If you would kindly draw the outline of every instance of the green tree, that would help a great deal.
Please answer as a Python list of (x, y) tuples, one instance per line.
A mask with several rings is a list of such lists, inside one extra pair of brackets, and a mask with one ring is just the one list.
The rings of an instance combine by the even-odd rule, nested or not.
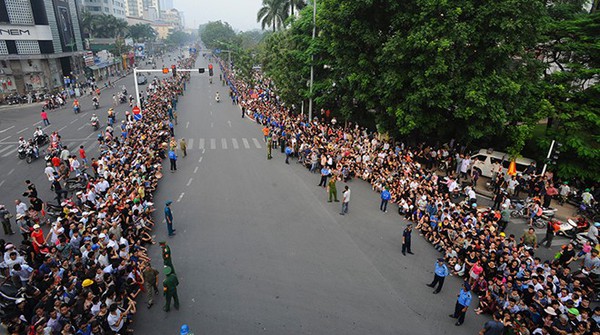
[(232, 27), (226, 22), (224, 23), (220, 21), (213, 21), (199, 27), (199, 31), (201, 39), (207, 47), (212, 49), (217, 48), (221, 48), (225, 45), (233, 44), (236, 40), (236, 34)]
[(272, 26), (273, 32), (283, 27), (284, 23), (288, 16), (288, 9), (290, 2), (283, 0), (263, 0), (262, 6), (259, 10), (257, 14), (257, 22), (260, 22), (263, 30), (268, 26)]
[(97, 15), (92, 19), (94, 28), (92, 32), (95, 37), (102, 38), (117, 38), (126, 36), (128, 32), (128, 26), (126, 21), (122, 19), (117, 18), (113, 15), (101, 14), (102, 15)]
[(185, 32), (177, 30), (173, 31), (171, 31), (165, 40), (165, 44), (175, 46), (180, 46), (192, 40), (192, 36), (189, 34)]
[(89, 38), (93, 38), (93, 31), (96, 30), (97, 22), (96, 16), (87, 11), (83, 11), (81, 18), (81, 27), (84, 34), (84, 37)]
[(139, 23), (134, 25), (129, 26), (129, 36), (136, 42), (147, 42), (156, 40), (157, 32), (148, 24), (143, 24)]

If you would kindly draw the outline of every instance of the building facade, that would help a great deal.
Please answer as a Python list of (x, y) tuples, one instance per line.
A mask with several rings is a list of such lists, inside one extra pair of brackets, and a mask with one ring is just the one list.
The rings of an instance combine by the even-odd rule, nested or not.
[(140, 18), (144, 16), (144, 5), (143, 0), (126, 0), (127, 17), (140, 17)]
[(118, 18), (123, 19), (127, 16), (128, 7), (126, 3), (127, 0), (80, 0), (80, 5), (83, 10), (95, 15), (105, 14), (108, 15), (112, 15)]
[(160, 3), (160, 8), (163, 10), (168, 10), (174, 8), (173, 1), (174, 0), (161, 0)]
[(81, 57), (83, 49), (77, 8), (75, 0), (0, 0), (0, 96), (4, 96), (14, 93), (24, 94), (31, 92), (61, 87), (72, 79), (78, 78), (83, 75), (83, 66)]

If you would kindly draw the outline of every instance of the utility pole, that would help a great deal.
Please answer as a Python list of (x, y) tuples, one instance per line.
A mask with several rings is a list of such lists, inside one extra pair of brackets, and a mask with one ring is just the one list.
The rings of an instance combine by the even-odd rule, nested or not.
[[(313, 92), (314, 70), (314, 52), (311, 56), (310, 82), (309, 85), (309, 104), (308, 108), (309, 122), (312, 122), (313, 102), (313, 98), (312, 96)], [(313, 0), (313, 23), (312, 40), (314, 41), (316, 34), (316, 16), (317, 0)]]
[(554, 148), (555, 142), (555, 140), (552, 140), (551, 145), (546, 158), (546, 162), (545, 162), (541, 173), (542, 177), (545, 173), (547, 168), (547, 163), (551, 156)]

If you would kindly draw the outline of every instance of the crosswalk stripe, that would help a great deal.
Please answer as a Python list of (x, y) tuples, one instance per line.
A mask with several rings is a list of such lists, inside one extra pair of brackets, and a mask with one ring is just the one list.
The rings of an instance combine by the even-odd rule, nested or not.
[(199, 141), (199, 149), (204, 149), (205, 147), (205, 140), (204, 138), (200, 138)]
[(226, 138), (223, 138), (221, 139), (222, 149), (226, 149), (228, 148), (227, 143), (227, 142)]
[(236, 138), (232, 138), (232, 142), (234, 150), (235, 149), (239, 149), (239, 147), (238, 142)]
[(18, 147), (15, 147), (15, 148), (9, 151), (2, 156), (3, 157), (7, 157), (11, 155), (17, 151)]
[(210, 147), (212, 150), (216, 149), (216, 139), (212, 138), (210, 140), (211, 145)]
[(243, 143), (245, 148), (248, 149), (250, 148), (250, 146), (247, 139), (246, 138), (242, 138)]
[(0, 153), (4, 152), (4, 151), (8, 150), (14, 146), (12, 145), (8, 145), (8, 146), (1, 150), (0, 149)]
[(189, 149), (193, 148), (194, 139), (192, 138), (190, 138), (188, 144), (187, 143), (187, 148), (191, 148)]
[(254, 138), (252, 139), (255, 145), (258, 149), (262, 148), (261, 144), (259, 142), (256, 138)]

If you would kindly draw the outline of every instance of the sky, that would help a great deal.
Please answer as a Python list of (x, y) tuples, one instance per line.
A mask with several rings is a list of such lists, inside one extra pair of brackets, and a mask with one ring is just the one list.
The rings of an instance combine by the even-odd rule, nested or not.
[(256, 15), (262, 4), (262, 0), (173, 0), (174, 8), (184, 11), (185, 21), (185, 25), (189, 28), (198, 27), (200, 24), (220, 20), (228, 23), (236, 30), (244, 30), (260, 29), (260, 24), (256, 22)]

